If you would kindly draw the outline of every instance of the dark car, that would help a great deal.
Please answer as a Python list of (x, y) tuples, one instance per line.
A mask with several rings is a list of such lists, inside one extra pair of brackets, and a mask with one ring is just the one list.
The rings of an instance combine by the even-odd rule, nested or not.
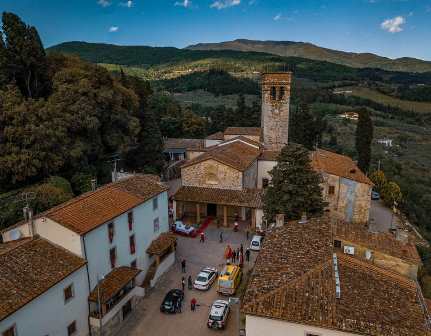
[(160, 311), (163, 312), (170, 313), (174, 313), (181, 312), (181, 309), (182, 303), (184, 299), (184, 293), (182, 290), (178, 289), (171, 289), (166, 295), (160, 307)]
[(371, 199), (374, 200), (379, 200), (380, 198), (380, 194), (377, 192), (376, 191), (372, 191), (371, 194)]

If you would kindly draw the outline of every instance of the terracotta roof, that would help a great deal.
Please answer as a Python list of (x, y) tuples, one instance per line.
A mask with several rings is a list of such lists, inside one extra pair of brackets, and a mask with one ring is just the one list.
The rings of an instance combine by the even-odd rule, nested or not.
[(224, 140), (224, 133), (220, 131), (221, 132), (217, 132), (210, 135), (205, 138), (208, 140)]
[(277, 159), (280, 153), (279, 151), (263, 150), (260, 155), (258, 159), (261, 161), (277, 161)]
[(4, 243), (0, 243), (0, 255), (4, 253), (7, 253), (8, 251), (13, 249), (25, 243), (32, 239), (29, 237), (25, 237), (27, 238), (23, 238), (6, 242)]
[(203, 139), (193, 139), (173, 138), (167, 138), (166, 140), (165, 138), (164, 146), (165, 150), (172, 149), (176, 149), (195, 150), (200, 150), (204, 151), (205, 149), (205, 144)]
[(390, 335), (408, 336), (429, 335), (425, 324), (426, 316), (418, 297), (418, 290), (414, 281), (390, 271), (383, 269), (361, 260), (339, 253), (337, 257), (341, 287), (339, 299), (336, 295), (335, 274), (333, 263), (332, 230), (331, 220), (327, 217), (309, 219), (307, 224), (290, 223), (282, 227), (274, 229), (267, 235), (259, 254), (243, 300), (242, 309), (244, 313), (263, 317), (279, 319), (302, 324), (373, 336)]
[(162, 232), (157, 238), (152, 241), (150, 245), (147, 249), (146, 251), (148, 254), (155, 255), (163, 255), (166, 251), (168, 248), (172, 246), (176, 240), (176, 236), (173, 233), (169, 232)]
[[(4, 319), (25, 305), (44, 293), (52, 287), (83, 266), (87, 263), (82, 259), (66, 250), (40, 238), (22, 240), (18, 243), (14, 243), (15, 247), (6, 249), (0, 254), (0, 321)], [(13, 246), (11, 242), (9, 246)]]
[(233, 190), (229, 189), (209, 188), (187, 186), (183, 186), (175, 193), (174, 198), (177, 201), (184, 201), (204, 203), (211, 203), (223, 205), (240, 206), (255, 208), (262, 208), (262, 198), (263, 194), (262, 190), (254, 189)]
[(225, 129), (224, 135), (242, 135), (257, 136), (261, 136), (262, 130), (260, 127), (229, 127)]
[(410, 242), (405, 243), (398, 240), (390, 233), (371, 233), (362, 225), (345, 223), (341, 221), (334, 221), (333, 228), (333, 233), (334, 239), (338, 239), (358, 244), (358, 245), (390, 255), (418, 265), (422, 262), (414, 244)]
[(79, 234), (82, 235), (113, 219), (157, 195), (169, 189), (166, 186), (156, 180), (155, 176), (147, 175), (136, 175), (104, 186), (94, 191), (86, 193), (51, 209), (44, 213), (45, 216)]
[(98, 289), (100, 285), (100, 302), (105, 303), (110, 299), (120, 292), (122, 288), (135, 278), (141, 271), (137, 269), (132, 268), (125, 266), (121, 266), (113, 269), (101, 282), (100, 280), (100, 284), (95, 287), (89, 296), (89, 301), (98, 302)]
[(208, 151), (185, 163), (181, 168), (187, 167), (207, 160), (212, 159), (240, 171), (244, 171), (256, 160), (260, 153), (260, 149), (256, 145), (249, 142), (245, 143), (242, 139), (235, 139), (235, 141), (231, 140), (208, 148)]
[(342, 177), (356, 181), (362, 183), (373, 185), (370, 179), (359, 169), (355, 163), (350, 157), (325, 150), (319, 149), (311, 153), (312, 159), (312, 164), (313, 168), (317, 171), (323, 171), (330, 174)]

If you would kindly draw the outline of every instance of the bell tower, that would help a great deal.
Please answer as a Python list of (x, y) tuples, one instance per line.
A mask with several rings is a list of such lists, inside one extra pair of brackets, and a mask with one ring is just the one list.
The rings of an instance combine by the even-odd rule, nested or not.
[(265, 149), (277, 151), (281, 150), (288, 142), (289, 113), (290, 97), (290, 93), (292, 73), (290, 72), (281, 72), (277, 73), (264, 73), (261, 78), (262, 96), (261, 126), (263, 129), (263, 140)]

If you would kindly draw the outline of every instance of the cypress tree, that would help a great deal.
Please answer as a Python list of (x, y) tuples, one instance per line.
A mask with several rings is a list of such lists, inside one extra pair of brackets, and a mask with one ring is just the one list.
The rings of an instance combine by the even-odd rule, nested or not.
[(364, 108), (359, 111), (359, 116), (357, 125), (356, 132), (355, 144), (358, 156), (358, 167), (364, 172), (368, 172), (371, 159), (371, 146), (373, 138), (373, 123), (368, 109)]
[(310, 113), (308, 104), (302, 102), (296, 110), (292, 110), (291, 121), (290, 134), (290, 141), (301, 144), (310, 150), (313, 150), (319, 138), (319, 132), (317, 129), (317, 123), (312, 114)]
[(270, 184), (265, 191), (264, 198), (264, 214), (265, 218), (269, 223), (274, 221), (275, 215), (280, 214), (284, 214), (286, 219), (299, 219), (304, 212), (309, 215), (322, 214), (325, 204), (323, 201), (321, 187), (320, 188), (321, 179), (320, 175), (314, 171), (311, 165), (310, 153), (304, 146), (297, 144), (289, 144), (283, 148), (277, 160), (277, 164), (270, 172), (272, 179)]

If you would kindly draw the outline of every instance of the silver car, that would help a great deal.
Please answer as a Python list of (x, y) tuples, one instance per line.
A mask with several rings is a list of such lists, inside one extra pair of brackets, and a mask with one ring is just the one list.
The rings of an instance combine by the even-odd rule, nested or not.
[(225, 328), (228, 317), (230, 310), (229, 304), (228, 301), (222, 300), (216, 300), (211, 307), (207, 323), (208, 328), (215, 329), (223, 329)]
[(218, 273), (217, 269), (212, 267), (204, 267), (199, 273), (196, 278), (194, 282), (194, 288), (200, 290), (208, 290), (214, 282), (216, 280)]

